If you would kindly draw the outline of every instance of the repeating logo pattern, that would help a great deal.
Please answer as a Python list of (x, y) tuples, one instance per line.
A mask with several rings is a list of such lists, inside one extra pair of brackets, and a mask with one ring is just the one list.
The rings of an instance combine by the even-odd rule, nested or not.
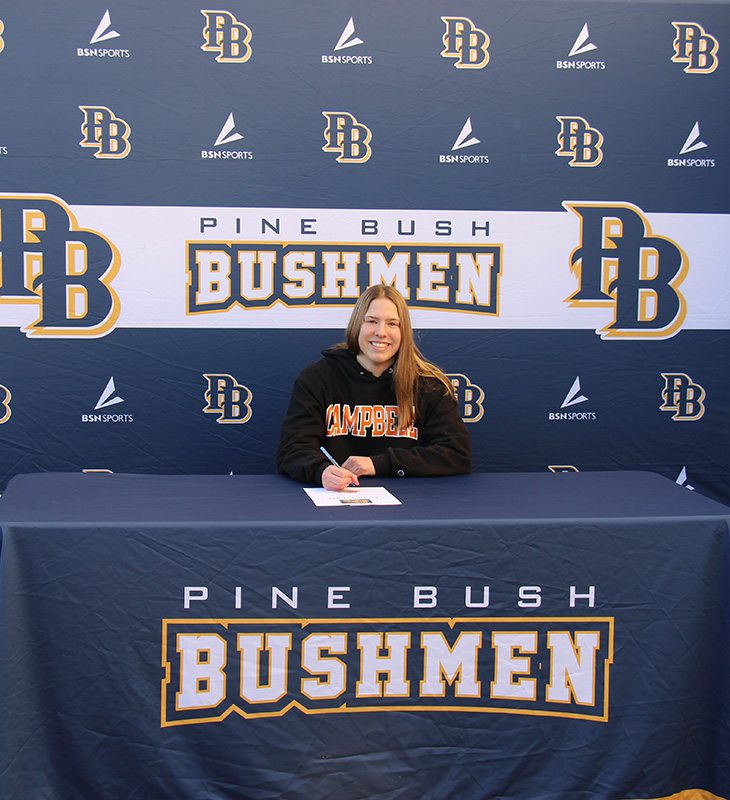
[(570, 157), (570, 167), (595, 167), (599, 165), (603, 158), (602, 146), (604, 139), (600, 131), (591, 127), (587, 121), (582, 117), (557, 116), (556, 118), (560, 123), (560, 129), (557, 139), (560, 146), (556, 152), (558, 156)]
[(233, 161), (242, 160), (253, 160), (253, 154), (250, 150), (228, 149), (223, 147), (227, 145), (229, 146), (244, 139), (244, 135), (238, 131), (233, 112), (231, 112), (220, 130), (213, 145), (214, 150), (201, 150), (201, 158), (212, 160), (229, 160)]
[(321, 63), (326, 64), (337, 64), (363, 66), (372, 65), (374, 60), (372, 55), (356, 54), (352, 54), (343, 52), (364, 44), (364, 41), (356, 33), (354, 18), (351, 16), (349, 20), (342, 31), (336, 44), (331, 54), (323, 54), (321, 57)]
[(669, 158), (667, 161), (667, 166), (674, 167), (705, 168), (714, 168), (716, 164), (715, 158), (689, 157), (685, 157), (689, 154), (708, 148), (708, 144), (701, 137), (699, 121), (696, 121), (679, 152), (679, 157), (675, 158)]
[(456, 395), (462, 419), (467, 423), (474, 423), (480, 421), (484, 414), (483, 402), (485, 397), (483, 389), (479, 386), (471, 382), (467, 376), (459, 373), (451, 373), (446, 375), (453, 385)]
[(216, 422), (220, 424), (243, 424), (249, 421), (252, 415), (251, 403), (253, 395), (247, 387), (238, 383), (234, 377), (229, 374), (218, 374), (212, 373), (203, 375), (207, 382), (208, 386), (205, 392), (206, 406), (202, 409), (206, 413), (218, 415)]
[(561, 405), (561, 409), (571, 406), (583, 403), (588, 401), (588, 398), (581, 393), (580, 377), (577, 376), (571, 388), (564, 399)]
[(548, 420), (553, 421), (583, 422), (588, 421), (595, 421), (597, 418), (597, 412), (585, 409), (566, 411), (566, 409), (581, 405), (589, 401), (589, 398), (582, 393), (580, 376), (577, 375), (561, 404), (559, 411), (548, 412)]
[(663, 402), (659, 410), (673, 413), (672, 419), (676, 421), (696, 421), (703, 417), (705, 410), (704, 400), (706, 395), (703, 387), (696, 383), (685, 373), (661, 373), (665, 383), (662, 392)]
[(490, 39), (486, 32), (479, 28), (469, 19), (465, 17), (440, 17), (447, 28), (442, 38), (444, 48), (441, 52), (441, 56), (445, 58), (451, 58), (455, 60), (454, 66), (458, 69), (482, 69), (488, 64), (490, 57), (488, 50)]
[[(425, 14), (417, 39), (406, 29), (400, 47), (385, 47), (386, 39), (365, 10), (325, 15), (298, 40), (297, 64), (343, 89), (329, 106), (314, 93), (297, 111), (294, 147), (282, 157), (274, 148), (289, 121), (247, 101), (273, 82), (276, 59), (287, 60), (270, 29), (266, 38), (239, 7), (194, 10), (173, 55), (202, 66), (204, 73), (253, 82), (213, 88), (196, 96), (189, 124), (173, 130), (161, 115), (145, 117), (123, 85), (136, 66), (125, 46), (134, 32), (139, 43), (143, 19), (113, 8), (68, 16), (72, 46), (59, 55), (103, 88), (108, 73), (121, 93), (81, 91), (64, 99), (53, 147), (109, 185), (110, 212), (89, 208), (80, 183), (71, 206), (51, 194), (0, 194), (1, 302), (10, 336), (92, 338), (137, 325), (137, 298), (159, 291), (160, 310), (143, 312), (163, 329), (174, 315), (188, 328), (275, 327), (279, 320), (337, 319), (372, 281), (395, 284), (432, 328), (509, 328), (513, 318), (528, 329), (539, 302), (577, 330), (585, 319), (605, 343), (668, 338), (682, 331), (705, 332), (707, 292), (697, 290), (716, 253), (686, 234), (689, 214), (703, 211), (706, 199), (682, 194), (687, 181), (713, 186), (726, 151), (713, 98), (721, 89), (721, 30), (710, 10), (675, 12), (656, 27), (649, 20), (635, 38), (648, 44), (669, 87), (702, 87), (710, 101), (644, 118), (646, 139), (657, 145), (641, 166), (651, 190), (653, 178), (678, 188), (662, 208), (634, 205), (635, 197), (612, 190), (619, 157), (640, 158), (642, 143), (634, 128), (620, 124), (624, 107), (606, 123), (608, 73), (622, 31), (592, 16), (563, 24), (549, 49), (530, 53), (562, 72), (549, 78), (587, 102), (560, 106), (543, 97), (539, 122), (526, 109), (534, 86), (510, 107), (514, 135), (505, 135), (503, 122), (489, 112), (491, 81), (506, 74), (531, 41), (518, 24), (495, 27), (493, 10), (437, 9)], [(333, 164), (360, 165), (351, 175), (371, 192), (382, 171), (409, 160), (431, 177), (440, 205), (430, 205), (428, 191), (413, 200), (420, 210), (433, 209), (427, 223), (388, 206), (387, 194), (362, 201), (363, 218), (329, 239), (306, 227), (311, 209), (299, 209), (300, 219), (279, 229), (278, 213), (234, 204), (197, 211), (173, 258), (158, 259), (177, 265), (173, 282), (139, 266), (119, 230), (126, 227), (130, 190), (122, 188), (145, 163), (152, 163), (163, 158), (188, 159), (195, 176), (241, 176), (241, 187), (273, 185), (286, 159), (320, 165), (308, 174), (348, 176)], [(555, 185), (575, 185), (581, 201), (566, 200), (564, 213), (544, 242), (527, 224), (533, 263), (512, 244), (523, 234), (508, 193), (499, 195), (502, 167), (536, 164), (539, 157), (559, 177)], [(643, 398), (651, 414), (663, 422), (707, 420), (705, 388), (690, 378), (698, 368), (676, 359), (664, 363), (662, 395)], [(595, 419), (596, 376), (582, 363), (567, 367), (544, 403), (536, 402), (541, 426), (551, 419)], [(404, 103), (356, 103), (365, 72), (374, 81), (393, 74), (389, 93), (396, 95), (402, 68), (415, 70), (428, 63), (447, 91), (435, 113), (418, 115), (421, 98), (408, 94), (418, 84), (405, 81)], [(206, 373), (205, 413), (221, 424), (239, 424), (252, 418), (252, 393), (230, 373)], [(130, 409), (131, 388), (116, 383), (106, 366), (79, 404), (90, 420)], [(483, 376), (451, 374), (464, 421), (482, 421), (486, 407)], [(10, 170), (29, 152), (7, 120), (0, 127), (0, 157)], [(513, 278), (535, 267), (559, 293), (513, 295)], [(20, 423), (10, 410), (25, 393), (12, 374), (0, 386), (0, 422)], [(0, 23), (0, 61), (19, 59), (18, 28)], [(462, 227), (444, 208), (480, 208)], [(533, 211), (551, 212), (567, 193), (552, 196), (552, 207), (529, 196)], [(579, 454), (554, 452), (556, 458), (588, 468)], [(494, 212), (484, 211), (484, 198), (495, 197)], [(209, 215), (219, 217), (215, 234), (207, 228)], [(327, 208), (323, 195), (312, 206)], [(681, 468), (678, 454), (669, 471)], [(683, 348), (683, 335), (671, 347)]]
[(363, 40), (354, 35), (355, 31), (354, 21), (351, 16), (343, 31), (334, 49), (336, 52), (348, 48), (363, 44)]
[(707, 33), (701, 25), (695, 22), (676, 22), (672, 22), (676, 32), (676, 36), (673, 43), (674, 51), (671, 61), (675, 63), (684, 64), (684, 72), (691, 74), (708, 74), (714, 72), (718, 65), (717, 53), (719, 48), (719, 42), (715, 37)]
[(81, 125), (82, 139), (79, 145), (95, 150), (94, 154), (95, 158), (104, 159), (123, 159), (131, 152), (131, 146), (129, 139), (132, 130), (126, 121), (118, 117), (108, 108), (104, 106), (78, 106), (83, 114), (83, 121)]
[[(589, 29), (588, 23), (585, 23), (570, 49), (566, 59), (556, 61), (556, 68), (562, 70), (585, 70), (590, 71), (603, 70), (607, 67), (604, 61), (588, 60), (585, 59), (586, 54), (598, 49), (597, 45), (592, 41)], [(578, 58), (582, 56), (585, 58)]]
[(677, 477), (675, 482), (679, 485), (691, 491), (695, 491), (695, 487), (689, 484), (688, 480), (688, 476), (686, 467), (682, 467), (678, 476)]
[(99, 46), (118, 38), (122, 35), (113, 27), (110, 12), (107, 8), (90, 39), (87, 47), (78, 47), (76, 52), (79, 57), (91, 58), (114, 59), (126, 59), (131, 57), (130, 51), (126, 49), (115, 48)]
[(117, 31), (112, 29), (110, 13), (109, 10), (106, 10), (97, 28), (91, 38), (90, 44), (96, 44), (100, 42), (109, 40), (121, 36)]
[(106, 409), (110, 409), (126, 401), (116, 393), (116, 387), (113, 375), (109, 378), (94, 407), (93, 413), (85, 414), (81, 414), (81, 423), (113, 423), (113, 424), (134, 422), (134, 414), (124, 413), (119, 413), (118, 409), (114, 411), (105, 411), (105, 413), (99, 413)]
[(325, 144), (322, 148), (325, 152), (337, 153), (337, 163), (345, 163), (358, 164), (367, 162), (373, 153), (369, 143), (372, 137), (372, 132), (367, 126), (360, 124), (354, 116), (347, 112), (322, 112), (328, 122), (324, 132)]
[(244, 24), (238, 21), (231, 12), (219, 10), (200, 10), (205, 18), (205, 25), (203, 29), (204, 44), (200, 46), (205, 52), (216, 53), (216, 61), (220, 63), (233, 63), (240, 64), (248, 61), (252, 53), (250, 44), (252, 37), (252, 31)]
[(569, 57), (573, 57), (577, 55), (581, 55), (596, 49), (598, 48), (594, 43), (590, 41), (590, 35), (587, 22), (581, 30), (572, 47), (569, 54)]
[(489, 164), (489, 156), (485, 154), (466, 153), (455, 154), (455, 152), (471, 148), (481, 143), (481, 140), (474, 134), (471, 117), (468, 116), (452, 145), (450, 154), (441, 154), (439, 157), (439, 163), (464, 164)]
[(124, 402), (123, 398), (116, 395), (116, 388), (113, 376), (111, 376), (104, 390), (101, 394), (93, 410), (97, 410)]
[(10, 419), (11, 413), (11, 409), (10, 402), (12, 398), (12, 395), (9, 389), (5, 386), (0, 384), (0, 424), (6, 423)]
[(232, 111), (228, 117), (217, 138), (214, 144), (215, 147), (225, 144), (230, 144), (235, 141), (243, 139), (243, 135), (239, 133), (235, 130), (235, 123)]
[[(81, 146), (94, 150), (94, 157), (100, 159), (121, 159), (129, 156), (131, 128), (129, 123), (104, 105), (79, 105), (83, 114)], [(252, 30), (227, 9), (204, 10), (200, 12), (204, 17), (202, 50), (215, 54), (218, 63), (244, 63), (251, 58)], [(457, 69), (481, 69), (489, 63), (490, 36), (467, 17), (441, 16), (443, 26), (441, 57), (454, 60)], [(324, 151), (336, 154), (338, 163), (363, 164), (372, 157), (372, 130), (347, 111), (323, 111), (326, 120)], [(570, 167), (597, 167), (603, 160), (603, 134), (580, 115), (556, 115), (559, 125), (557, 156), (568, 158)], [(672, 62), (684, 65), (686, 73), (707, 74), (715, 71), (718, 65), (719, 40), (698, 23), (675, 21)], [(567, 60), (556, 62), (561, 69), (605, 69), (605, 62), (577, 60), (598, 49), (586, 21), (567, 52)], [(365, 44), (357, 34), (354, 18), (350, 17), (339, 36), (330, 56), (322, 56), (323, 63), (372, 64), (372, 56), (345, 56), (340, 54)], [(210, 150), (201, 150), (201, 158), (251, 160), (251, 151), (218, 149), (243, 137), (235, 129), (232, 112)], [(121, 35), (112, 22), (110, 11), (106, 9), (90, 38), (89, 45), (99, 45), (118, 39)], [(471, 116), (467, 118), (451, 148), (452, 154), (480, 143), (480, 139), (474, 135)], [(439, 156), (440, 163), (489, 163), (488, 155), (444, 155)], [(683, 156), (707, 146), (699, 137), (698, 122), (679, 153)], [(715, 166), (713, 159), (675, 159), (668, 159), (668, 166)], [(79, 55), (129, 56), (129, 50), (103, 50), (79, 48)], [(0, 154), (7, 154), (7, 147), (2, 147)], [(0, 36), (0, 52), (5, 44)]]

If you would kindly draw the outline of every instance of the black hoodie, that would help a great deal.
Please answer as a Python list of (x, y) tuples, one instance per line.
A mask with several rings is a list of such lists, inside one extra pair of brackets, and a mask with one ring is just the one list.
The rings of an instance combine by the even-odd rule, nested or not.
[(452, 475), (471, 472), (471, 454), (470, 437), (455, 402), (437, 378), (420, 377), (416, 403), (416, 423), (406, 431), (397, 430), (397, 402), (390, 367), (378, 378), (360, 365), (352, 351), (344, 348), (332, 348), (323, 352), (323, 359), (305, 368), (295, 381), (289, 406), (282, 426), (277, 459), (277, 470), (300, 481), (320, 485), (322, 472), (330, 463), (319, 449), (323, 445), (340, 465), (350, 456), (369, 456), (372, 460), (378, 477), (404, 476), (408, 477)]

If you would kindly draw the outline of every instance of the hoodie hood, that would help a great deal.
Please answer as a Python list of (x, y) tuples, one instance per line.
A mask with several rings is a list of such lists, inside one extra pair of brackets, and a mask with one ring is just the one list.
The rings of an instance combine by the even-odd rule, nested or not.
[(375, 382), (386, 381), (392, 378), (393, 370), (392, 366), (386, 369), (378, 378), (362, 366), (357, 359), (356, 354), (351, 350), (345, 347), (332, 347), (322, 351), (322, 355), (328, 359), (332, 359), (351, 377), (362, 380)]

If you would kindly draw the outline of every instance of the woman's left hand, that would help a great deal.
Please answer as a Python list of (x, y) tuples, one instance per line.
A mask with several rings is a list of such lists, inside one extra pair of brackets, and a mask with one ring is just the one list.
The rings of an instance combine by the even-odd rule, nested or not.
[(375, 475), (375, 469), (371, 458), (359, 456), (350, 456), (342, 465), (342, 467), (358, 476), (371, 476)]

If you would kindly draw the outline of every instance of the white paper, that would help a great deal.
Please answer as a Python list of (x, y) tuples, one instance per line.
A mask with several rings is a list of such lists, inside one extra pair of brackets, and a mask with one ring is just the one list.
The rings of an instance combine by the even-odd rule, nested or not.
[(323, 488), (303, 488), (317, 506), (351, 506), (398, 505), (402, 503), (384, 487), (352, 487), (340, 492), (330, 491)]

